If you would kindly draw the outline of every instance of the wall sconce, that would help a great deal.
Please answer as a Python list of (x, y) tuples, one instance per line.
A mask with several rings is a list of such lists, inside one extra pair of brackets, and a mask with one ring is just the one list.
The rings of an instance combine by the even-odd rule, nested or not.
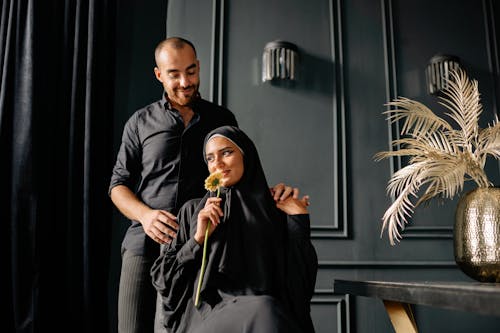
[(266, 43), (263, 53), (262, 60), (262, 82), (277, 80), (296, 80), (296, 68), (298, 61), (298, 50), (297, 46), (291, 43), (279, 40)]
[(450, 71), (460, 68), (460, 60), (457, 56), (438, 54), (431, 58), (425, 72), (426, 73), (427, 89), (428, 93), (433, 95), (437, 95), (444, 89), (448, 86), (447, 82), (450, 78)]

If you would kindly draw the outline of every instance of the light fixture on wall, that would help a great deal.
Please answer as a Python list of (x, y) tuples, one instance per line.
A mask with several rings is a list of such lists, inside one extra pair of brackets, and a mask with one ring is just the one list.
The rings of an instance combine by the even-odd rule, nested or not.
[(431, 58), (428, 64), (425, 72), (426, 74), (427, 90), (429, 94), (436, 95), (440, 93), (443, 89), (447, 88), (447, 82), (450, 78), (450, 71), (460, 68), (460, 59), (456, 56), (441, 54), (437, 54)]
[(262, 60), (262, 82), (278, 80), (295, 80), (298, 61), (298, 50), (297, 46), (289, 42), (278, 40), (266, 43), (263, 53)]

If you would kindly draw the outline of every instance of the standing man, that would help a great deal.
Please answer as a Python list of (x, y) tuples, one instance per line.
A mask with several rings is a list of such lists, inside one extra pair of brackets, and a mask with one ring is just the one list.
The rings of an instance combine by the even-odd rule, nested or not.
[[(176, 214), (183, 203), (192, 198), (202, 197), (205, 193), (204, 180), (208, 174), (203, 158), (203, 144), (205, 135), (219, 126), (228, 125), (238, 126), (233, 113), (227, 109), (202, 99), (199, 93), (199, 74), (200, 68), (194, 45), (187, 40), (177, 37), (171, 37), (159, 43), (155, 50), (155, 77), (163, 84), (164, 92), (161, 99), (136, 111), (125, 124), (121, 144), (113, 170), (109, 187), (109, 194), (114, 205), (132, 222), (126, 233), (122, 243), (122, 264), (119, 287), (118, 304), (118, 332), (150, 333), (154, 331), (154, 320), (157, 294), (151, 282), (150, 269), (154, 261), (160, 255), (160, 245), (170, 242), (177, 230)], [(298, 197), (298, 190), (279, 184), (273, 189), (275, 200), (283, 199), (291, 195)]]

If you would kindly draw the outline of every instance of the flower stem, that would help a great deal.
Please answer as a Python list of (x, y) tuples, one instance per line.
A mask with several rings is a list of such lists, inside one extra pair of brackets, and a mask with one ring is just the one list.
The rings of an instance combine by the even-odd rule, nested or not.
[(202, 280), (203, 282), (204, 273), (206, 262), (206, 254), (207, 244), (208, 234), (210, 225), (211, 224), (207, 223), (206, 228), (204, 242), (203, 250), (202, 263), (200, 275), (198, 283), (195, 301), (195, 307), (197, 307), (199, 303), (199, 298), (201, 290)]
[[(201, 289), (202, 283), (204, 276), (206, 261), (207, 243), (209, 230), (210, 226), (210, 221), (209, 221), (206, 226), (204, 242), (203, 248), (202, 263), (197, 289), (195, 301), (195, 306), (196, 308), (199, 304), (199, 300)], [(220, 191), (220, 186), (218, 186), (217, 189), (217, 193), (216, 197), (219, 197)]]

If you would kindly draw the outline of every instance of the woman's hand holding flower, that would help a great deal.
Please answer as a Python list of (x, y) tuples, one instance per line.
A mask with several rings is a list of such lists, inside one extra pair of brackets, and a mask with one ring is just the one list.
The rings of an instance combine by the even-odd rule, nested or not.
[(205, 179), (205, 189), (211, 192), (217, 191), (216, 197), (209, 197), (206, 202), (204, 208), (199, 212), (197, 222), (197, 229), (194, 238), (199, 245), (203, 244), (203, 249), (202, 264), (199, 277), (195, 300), (195, 307), (199, 305), (201, 289), (206, 264), (207, 244), (208, 239), (220, 222), (220, 217), (222, 217), (223, 213), (220, 207), (221, 199), (219, 197), (222, 177), (222, 173), (218, 172), (214, 172)]
[(199, 212), (197, 221), (197, 228), (196, 232), (194, 236), (195, 241), (200, 245), (204, 243), (206, 233), (207, 224), (211, 225), (208, 231), (208, 236), (210, 236), (219, 224), (222, 216), (223, 216), (223, 212), (220, 206), (222, 198), (218, 197), (212, 197), (208, 198), (203, 209)]

